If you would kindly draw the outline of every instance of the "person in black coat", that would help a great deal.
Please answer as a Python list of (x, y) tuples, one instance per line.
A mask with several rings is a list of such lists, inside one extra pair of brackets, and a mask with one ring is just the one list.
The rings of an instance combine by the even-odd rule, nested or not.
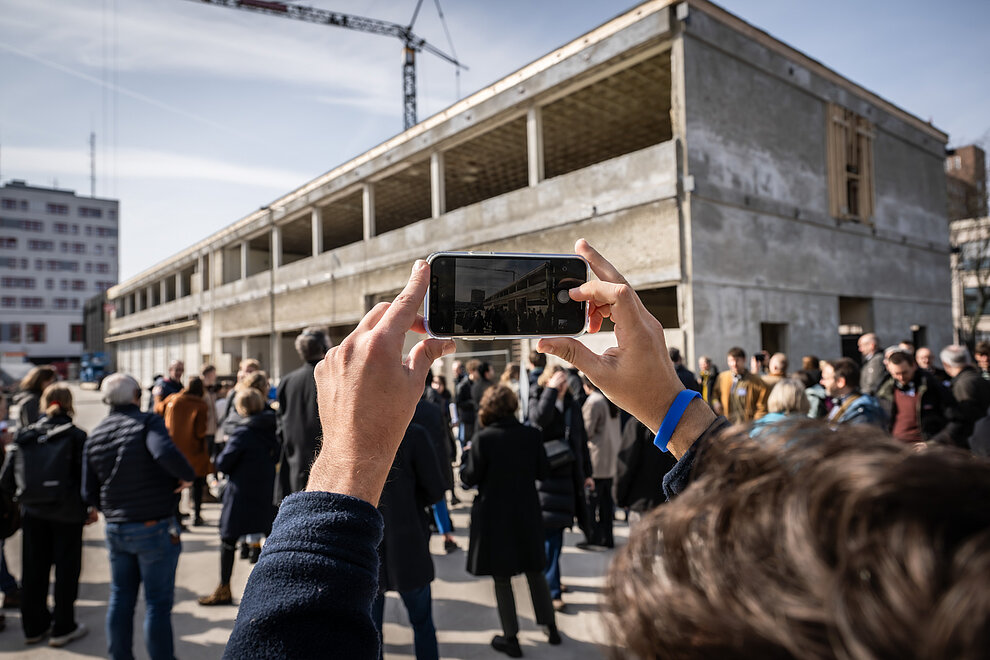
[(372, 606), (372, 614), (379, 636), (379, 657), (382, 657), (382, 629), (386, 591), (397, 591), (405, 606), (413, 629), (416, 660), (435, 660), (439, 655), (432, 613), (431, 583), (436, 575), (429, 549), (429, 508), (443, 497), (444, 485), (437, 458), (428, 434), (424, 428), (415, 423), (410, 423), (401, 442), (378, 504), (384, 523), (384, 534), (380, 545), (379, 592)]
[[(532, 424), (541, 429), (543, 445), (560, 439), (568, 445), (569, 453), (555, 461), (551, 458), (551, 470), (547, 478), (540, 480), (537, 485), (542, 512), (547, 560), (545, 571), (554, 606), (558, 611), (565, 607), (561, 598), (560, 573), (560, 556), (563, 543), (563, 530), (572, 526), (575, 514), (584, 510), (584, 489), (593, 487), (587, 440), (580, 406), (570, 394), (567, 371), (557, 366), (546, 370), (541, 378), (544, 382), (543, 389), (531, 400), (528, 418)], [(559, 401), (563, 410), (556, 408)]]
[[(431, 385), (433, 376), (428, 372), (426, 384), (422, 395), (416, 407), (412, 422), (422, 427), (428, 434), (438, 461), (438, 467), (444, 481), (444, 492), (453, 489), (453, 474), (449, 452), (449, 438), (447, 434), (448, 428), (439, 405), (430, 400), (430, 396), (433, 392)], [(438, 532), (443, 535), (445, 549), (448, 553), (456, 551), (459, 547), (453, 537), (453, 527), (445, 497), (443, 495), (432, 507)]]
[[(40, 400), (41, 418), (27, 429), (22, 429), (9, 451), (0, 474), (0, 487), (9, 494), (20, 498), (23, 566), (21, 598), (22, 626), (26, 642), (31, 643), (40, 642), (50, 628), (50, 645), (58, 647), (86, 635), (86, 627), (74, 619), (74, 603), (77, 597), (81, 569), (83, 525), (97, 521), (96, 509), (88, 509), (81, 494), (83, 452), (87, 434), (72, 423), (73, 403), (71, 392), (65, 385), (52, 384), (45, 389)], [(68, 477), (50, 501), (31, 501), (26, 495), (25, 474), (33, 469), (27, 464), (34, 460), (44, 466), (51, 457), (39, 453), (38, 439), (43, 435), (48, 443), (72, 443), (64, 448), (72, 457), (68, 467)], [(49, 578), (53, 564), (55, 568), (54, 613), (48, 609)], [(55, 478), (58, 474), (51, 474), (46, 470), (41, 474)]]
[(222, 508), (220, 521), (221, 553), (220, 583), (213, 594), (200, 598), (198, 602), (205, 606), (231, 604), (230, 580), (232, 573), (237, 539), (248, 534), (269, 534), (275, 514), (271, 498), (275, 479), (275, 467), (279, 454), (275, 414), (266, 404), (265, 398), (256, 388), (240, 388), (234, 400), (235, 409), (242, 420), (232, 431), (224, 448), (215, 461), (216, 469), (229, 477), (222, 494)]
[(319, 440), (322, 434), (317, 404), (314, 370), (331, 346), (324, 329), (312, 327), (303, 330), (295, 340), (295, 349), (305, 364), (281, 378), (277, 389), (279, 437), (282, 443), (282, 454), (278, 471), (279, 479), (274, 500), (279, 503), (286, 495), (303, 490), (306, 486), (310, 467), (319, 445)]
[(476, 576), (489, 575), (494, 579), (497, 606), (503, 633), (490, 642), (495, 649), (516, 657), (522, 655), (517, 636), (519, 628), (511, 582), (512, 575), (524, 573), (528, 582), (538, 624), (547, 626), (550, 644), (560, 643), (547, 582), (543, 572), (546, 562), (541, 507), (535, 484), (537, 479), (546, 479), (550, 469), (542, 445), (542, 435), (537, 429), (522, 425), (515, 416), (519, 401), (511, 389), (503, 384), (488, 389), (482, 399), (479, 414), (480, 429), (468, 447), (467, 455), (459, 476), (466, 485), (478, 487), (479, 493), (473, 501), (467, 567), (468, 572)]
[(654, 445), (654, 434), (636, 418), (630, 418), (622, 432), (622, 446), (618, 455), (616, 486), (616, 501), (618, 506), (629, 509), (630, 529), (641, 519), (642, 515), (666, 501), (662, 488), (663, 477), (676, 463), (676, 459), (668, 452), (660, 452)]

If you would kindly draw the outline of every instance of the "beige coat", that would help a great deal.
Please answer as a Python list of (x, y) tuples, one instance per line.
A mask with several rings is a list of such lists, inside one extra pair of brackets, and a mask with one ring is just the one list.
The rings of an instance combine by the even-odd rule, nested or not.
[(616, 475), (617, 457), (621, 442), (621, 425), (619, 415), (611, 416), (608, 402), (601, 392), (593, 392), (584, 403), (582, 413), (588, 440), (588, 445), (592, 466), (592, 477), (596, 479), (614, 479)]

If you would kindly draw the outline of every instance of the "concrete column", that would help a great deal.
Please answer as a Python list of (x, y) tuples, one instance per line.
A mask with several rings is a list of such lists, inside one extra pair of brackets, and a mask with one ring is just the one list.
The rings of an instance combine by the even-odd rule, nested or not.
[(207, 274), (204, 272), (205, 262), (203, 255), (199, 255), (197, 258), (196, 272), (200, 280), (200, 284), (199, 289), (200, 293), (205, 292), (207, 288)]
[(176, 299), (182, 298), (189, 293), (184, 290), (184, 284), (182, 274), (181, 272), (175, 275), (175, 283)]
[(529, 186), (533, 187), (539, 184), (545, 177), (542, 115), (540, 107), (533, 106), (527, 113), (527, 146)]
[[(249, 340), (247, 336), (243, 336), (241, 339), (240, 354), (241, 352), (240, 359), (243, 360), (252, 356), (249, 355)], [(263, 369), (266, 365), (262, 365)]]
[(430, 169), (431, 173), (431, 189), (432, 217), (437, 218), (445, 213), (445, 185), (444, 162), (444, 154), (441, 152), (436, 152), (431, 155)]
[(278, 381), (281, 377), (282, 356), (281, 333), (272, 331), (270, 335), (270, 344), (271, 364), (269, 368), (269, 376)]
[(374, 236), (376, 231), (375, 226), (375, 214), (374, 191), (373, 184), (368, 183), (363, 185), (362, 195), (363, 205), (363, 222), (364, 240), (368, 240)]
[(311, 222), (312, 224), (312, 256), (316, 257), (321, 253), (323, 245), (323, 237), (322, 210), (315, 206), (312, 210)]
[(167, 277), (161, 280), (159, 284), (159, 300), (160, 304), (164, 304), (167, 300)]
[(283, 262), (282, 256), (282, 236), (281, 227), (277, 225), (273, 225), (271, 233), (270, 245), (271, 253), (271, 259), (270, 259), (273, 270), (281, 267)]
[(145, 309), (150, 309), (153, 305), (154, 300), (153, 293), (153, 289), (155, 285), (150, 285), (146, 287), (145, 300)]
[(240, 244), (240, 279), (246, 279), (248, 271), (248, 262), (249, 246), (247, 241), (245, 241)]
[(135, 294), (128, 294), (124, 299), (124, 314), (129, 315), (133, 314), (135, 310)]

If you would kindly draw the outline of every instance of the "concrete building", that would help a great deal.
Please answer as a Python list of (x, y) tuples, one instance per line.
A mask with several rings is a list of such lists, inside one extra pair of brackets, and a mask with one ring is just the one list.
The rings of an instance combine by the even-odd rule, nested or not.
[(977, 145), (968, 145), (962, 147), (947, 149), (945, 163), (948, 203), (948, 216), (950, 221), (983, 217), (988, 215), (986, 178), (986, 152)]
[(118, 200), (78, 196), (71, 190), (31, 186), (20, 180), (13, 180), (0, 187), (0, 351), (4, 354), (22, 354), (34, 363), (78, 361), (83, 347), (83, 308), (85, 300), (113, 286), (118, 278)]
[(953, 247), (952, 264), (952, 310), (956, 341), (974, 346), (979, 341), (990, 341), (990, 217), (957, 219), (950, 223), (950, 234)]
[[(872, 330), (891, 341), (913, 334), (920, 343), (943, 344), (951, 339), (949, 252), (944, 164), (946, 134), (706, 0), (650, 0), (420, 123), (109, 291), (117, 311), (110, 318), (108, 341), (117, 346), (119, 367), (147, 381), (174, 357), (214, 361), (222, 371), (233, 371), (240, 357), (258, 357), (277, 377), (299, 364), (290, 341), (304, 325), (325, 324), (338, 341), (375, 302), (392, 297), (404, 283), (413, 260), (441, 249), (570, 252), (577, 237), (585, 237), (616, 263), (664, 325), (669, 345), (682, 348), (689, 362), (702, 353), (720, 358), (731, 345), (833, 357), (843, 350), (843, 336)], [(527, 350), (524, 342), (468, 342), (458, 350), (492, 357), (496, 363)], [(615, 341), (607, 332), (585, 338), (596, 349)]]

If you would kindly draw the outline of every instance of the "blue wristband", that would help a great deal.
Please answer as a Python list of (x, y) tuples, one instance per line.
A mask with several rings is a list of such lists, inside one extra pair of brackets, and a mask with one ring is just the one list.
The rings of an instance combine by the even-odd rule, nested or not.
[(692, 400), (701, 396), (699, 392), (685, 389), (678, 393), (666, 414), (655, 437), (654, 443), (657, 448), (664, 452), (668, 452), (668, 443), (685, 411)]

